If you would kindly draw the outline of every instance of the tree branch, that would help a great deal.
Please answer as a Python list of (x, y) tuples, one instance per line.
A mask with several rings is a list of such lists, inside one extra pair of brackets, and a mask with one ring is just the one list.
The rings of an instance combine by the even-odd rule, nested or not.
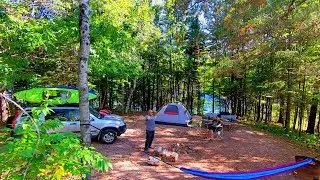
[(287, 19), (290, 14), (291, 13), (298, 7), (307, 1), (308, 0), (302, 0), (298, 2), (295, 1), (297, 0), (291, 0), (290, 5), (289, 5), (287, 10), (281, 17), (281, 19)]

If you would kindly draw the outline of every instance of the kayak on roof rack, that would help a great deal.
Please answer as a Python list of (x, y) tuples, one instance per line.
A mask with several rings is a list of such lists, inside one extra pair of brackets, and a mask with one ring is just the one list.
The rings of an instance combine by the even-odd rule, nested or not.
[[(61, 104), (78, 104), (79, 102), (79, 98), (78, 89), (74, 87), (62, 86), (49, 86), (51, 87), (47, 87), (35, 88), (18, 92), (13, 95), (14, 96), (19, 99), (29, 103), (41, 103), (45, 101), (46, 100), (50, 100), (50, 104), (58, 105)], [(95, 99), (98, 95), (93, 91), (89, 91), (88, 95), (88, 99), (91, 100)]]

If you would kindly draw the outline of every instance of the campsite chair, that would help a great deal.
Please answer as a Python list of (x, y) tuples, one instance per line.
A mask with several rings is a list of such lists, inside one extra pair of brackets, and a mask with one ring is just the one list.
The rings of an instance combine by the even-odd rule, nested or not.
[(212, 121), (212, 118), (208, 116), (202, 116), (202, 124), (203, 124), (206, 126), (207, 130), (209, 125)]
[(215, 134), (217, 138), (221, 138), (222, 140), (223, 129), (223, 125), (220, 127), (216, 128), (215, 133)]
[(192, 119), (188, 125), (188, 127), (190, 127), (194, 129), (195, 129), (197, 134), (200, 134), (201, 130), (202, 122), (202, 120)]

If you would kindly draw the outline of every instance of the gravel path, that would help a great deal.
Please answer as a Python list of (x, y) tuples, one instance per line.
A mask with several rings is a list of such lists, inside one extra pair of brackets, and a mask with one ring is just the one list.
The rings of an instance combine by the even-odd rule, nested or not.
[[(211, 142), (203, 140), (205, 129), (198, 131), (192, 128), (163, 125), (157, 125), (155, 138), (153, 146), (161, 146), (169, 149), (175, 144), (179, 143), (179, 158), (175, 165), (178, 166), (197, 168), (202, 170), (223, 172), (246, 171), (270, 167), (275, 166), (294, 161), (294, 156), (299, 155), (314, 156), (314, 152), (305, 148), (299, 147), (285, 139), (279, 137), (275, 137), (240, 124), (236, 124), (232, 130), (224, 132), (222, 140), (215, 140)], [(183, 173), (180, 170), (163, 163), (159, 167), (148, 166), (146, 163), (148, 155), (142, 152), (145, 138), (144, 124), (144, 120), (142, 116), (124, 116), (127, 123), (128, 130), (113, 145), (105, 145), (94, 141), (94, 145), (100, 153), (111, 158), (113, 169), (108, 173), (95, 173), (93, 179), (126, 179), (130, 180), (141, 179), (202, 179), (197, 177)], [(297, 178), (291, 173), (276, 176), (268, 179), (286, 180)]]

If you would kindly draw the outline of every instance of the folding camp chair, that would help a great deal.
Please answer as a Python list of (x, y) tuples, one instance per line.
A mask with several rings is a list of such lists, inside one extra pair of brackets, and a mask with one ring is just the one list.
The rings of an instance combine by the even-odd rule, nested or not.
[(215, 134), (217, 138), (221, 138), (222, 140), (223, 130), (223, 125), (220, 127), (216, 128), (215, 133)]
[(194, 129), (195, 129), (197, 134), (200, 134), (201, 132), (202, 121), (200, 120), (201, 121), (193, 119), (192, 119), (188, 125), (188, 127), (190, 127)]

